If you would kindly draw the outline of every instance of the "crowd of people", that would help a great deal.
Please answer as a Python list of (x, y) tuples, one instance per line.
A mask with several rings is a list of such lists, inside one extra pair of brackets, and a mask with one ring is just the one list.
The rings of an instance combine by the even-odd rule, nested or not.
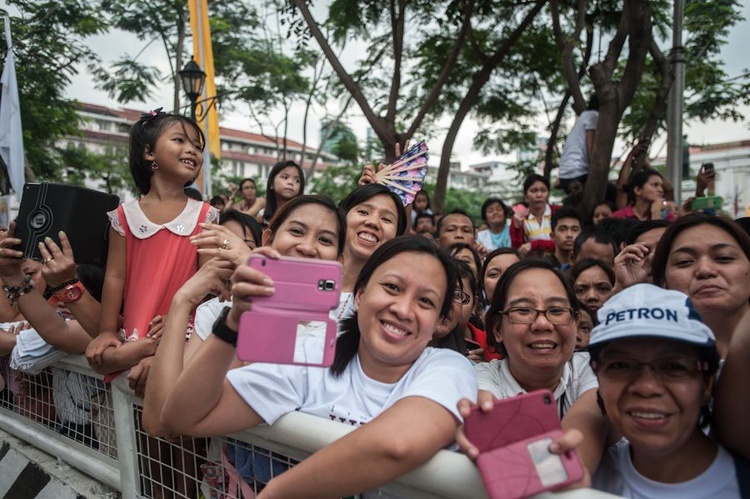
[[(419, 191), (411, 206), (375, 179), (373, 167), (366, 167), (359, 183), (338, 204), (325, 196), (305, 194), (304, 171), (293, 161), (278, 162), (271, 170), (263, 199), (253, 179), (245, 179), (208, 203), (190, 198), (184, 190), (201, 172), (204, 137), (192, 119), (154, 111), (143, 116), (130, 130), (130, 169), (140, 196), (107, 214), (111, 223), (106, 270), (78, 264), (64, 232), (40, 244), (43, 261), (25, 260), (11, 224), (0, 237), (0, 322), (0, 355), (5, 356), (3, 401), (19, 407), (25, 395), (18, 379), (40, 372), (64, 354), (85, 354), (92, 369), (103, 376), (102, 385), (75, 390), (60, 368), (52, 371), (57, 430), (93, 447), (110, 438), (95, 429), (85, 411), (65, 411), (66, 405), (80, 407), (116, 377), (125, 376), (136, 395), (143, 398), (142, 427), (153, 437), (215, 437), (231, 434), (299, 411), (355, 426), (355, 430), (265, 483), (260, 496), (341, 497), (374, 489), (428, 462), (439, 450), (453, 448), (476, 460), (478, 447), (463, 434), (462, 421), (474, 409), (489, 411), (495, 401), (542, 389), (551, 391), (565, 433), (550, 445), (551, 453), (577, 452), (587, 472), (577, 486), (588, 486), (627, 497), (749, 497), (750, 440), (743, 424), (750, 417), (748, 356), (750, 352), (750, 237), (739, 224), (718, 214), (690, 212), (688, 202), (677, 209), (660, 173), (648, 168), (630, 177), (629, 200), (612, 198), (584, 215), (569, 199), (561, 207), (550, 203), (550, 182), (536, 174), (525, 179), (521, 201), (488, 197), (481, 206), (481, 226), (465, 211), (433, 212), (427, 191)], [(251, 255), (339, 261), (343, 268), (339, 302), (329, 315), (339, 325), (332, 367), (241, 362), (236, 351), (240, 319), (256, 299), (275, 294), (272, 278), (246, 263)], [(301, 355), (312, 357), (324, 340), (316, 324), (300, 324), (307, 329)], [(243, 450), (227, 444), (219, 451), (244, 480), (259, 480), (242, 472)], [(585, 170), (568, 166), (561, 186), (566, 192), (586, 181)], [(582, 121), (578, 147), (584, 155), (592, 140), (591, 115)], [(179, 467), (180, 457), (163, 452), (163, 466)], [(46, 346), (24, 352), (31, 336)], [(198, 468), (181, 470), (202, 481)]]

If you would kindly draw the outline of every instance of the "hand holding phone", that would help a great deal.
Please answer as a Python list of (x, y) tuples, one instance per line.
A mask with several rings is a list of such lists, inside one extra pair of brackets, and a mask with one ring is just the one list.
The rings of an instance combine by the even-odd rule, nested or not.
[[(238, 333), (237, 356), (243, 361), (330, 367), (334, 357), (338, 322), (330, 318), (329, 312), (339, 305), (342, 268), (339, 262), (310, 259), (288, 258), (270, 258), (261, 254), (253, 254), (248, 261), (248, 267), (271, 278), (273, 282), (273, 293), (269, 296), (253, 296), (250, 310), (243, 313), (240, 320)], [(319, 336), (308, 343), (308, 336)], [(319, 349), (309, 349), (311, 345), (320, 345)]]
[(547, 490), (559, 488), (580, 481), (583, 477), (583, 468), (575, 452), (569, 451), (559, 455), (549, 452), (549, 445), (563, 434), (557, 412), (557, 408), (552, 393), (546, 390), (541, 390), (498, 401), (489, 413), (476, 409), (465, 419), (465, 435), (480, 451), (477, 462), (483, 482), (491, 499), (510, 499), (530, 496)]

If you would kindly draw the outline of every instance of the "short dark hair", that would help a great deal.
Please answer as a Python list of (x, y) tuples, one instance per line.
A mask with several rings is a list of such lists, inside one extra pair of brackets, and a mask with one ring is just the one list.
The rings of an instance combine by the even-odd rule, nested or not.
[(396, 235), (399, 236), (405, 234), (407, 222), (405, 209), (398, 195), (393, 192), (385, 186), (381, 184), (372, 183), (359, 186), (352, 190), (339, 204), (339, 208), (347, 213), (354, 207), (378, 195), (386, 195), (392, 200), (396, 208), (397, 222), (397, 228)]
[(322, 195), (301, 195), (290, 200), (280, 208), (269, 222), (268, 227), (272, 234), (275, 234), (284, 221), (290, 216), (293, 211), (302, 206), (309, 204), (318, 204), (332, 211), (336, 219), (338, 232), (338, 257), (342, 254), (346, 238), (346, 224), (344, 216), (341, 211), (329, 197)]
[(454, 243), (447, 248), (450, 255), (455, 257), (460, 251), (465, 250), (469, 250), (475, 263), (476, 268), (478, 273), (481, 268), (482, 264), (482, 259), (477, 250), (471, 245), (463, 243)]
[(558, 209), (552, 213), (551, 220), (551, 227), (553, 231), (554, 231), (559, 221), (564, 218), (572, 218), (578, 221), (580, 226), (582, 225), (582, 221), (580, 213), (577, 209), (570, 207), (565, 206)]
[(661, 228), (665, 228), (670, 226), (670, 221), (659, 219), (654, 220), (643, 220), (637, 222), (627, 231), (625, 241), (626, 245), (634, 244), (637, 239), (642, 235), (654, 229)]
[(429, 219), (433, 225), (434, 227), (434, 216), (431, 214), (423, 212), (416, 214), (415, 221), (414, 225), (416, 226), (419, 220), (422, 219)]
[(248, 230), (258, 248), (262, 243), (262, 230), (260, 225), (255, 218), (234, 209), (230, 209), (220, 213), (219, 224), (223, 225), (228, 221), (235, 221), (240, 224), (244, 235), (247, 236)]
[(481, 210), (481, 216), (482, 220), (486, 222), (486, 212), (489, 207), (493, 204), (499, 204), (502, 209), (507, 219), (510, 215), (510, 211), (506, 204), (504, 203), (502, 199), (495, 197), (491, 197), (486, 199), (482, 205)]
[(462, 215), (468, 218), (474, 228), (476, 227), (472, 218), (468, 213), (463, 210), (459, 209), (455, 209), (450, 212), (442, 216), (437, 223), (436, 232), (439, 235), (441, 231), (444, 219), (451, 215)]
[(526, 259), (515, 263), (506, 269), (499, 280), (486, 315), (485, 321), (488, 343), (499, 351), (504, 351), (504, 347), (496, 340), (494, 332), (497, 322), (500, 318), (501, 314), (505, 307), (510, 288), (518, 275), (530, 269), (541, 269), (550, 271), (559, 279), (565, 290), (571, 308), (577, 313), (580, 307), (571, 282), (564, 273), (558, 269), (549, 261), (545, 259)]
[(523, 187), (523, 192), (525, 195), (532, 185), (537, 182), (542, 182), (546, 186), (549, 191), (550, 189), (550, 184), (548, 180), (544, 176), (537, 174), (531, 174), (524, 180)]
[(614, 285), (616, 280), (614, 272), (609, 264), (601, 260), (593, 258), (585, 258), (575, 263), (570, 269), (567, 274), (572, 284), (575, 284), (575, 280), (586, 270), (593, 267), (597, 267), (603, 270), (611, 284)]
[(587, 240), (592, 239), (597, 243), (602, 244), (610, 244), (613, 250), (613, 255), (617, 255), (619, 251), (616, 239), (611, 234), (595, 226), (591, 226), (582, 230), (580, 234), (576, 238), (574, 242), (574, 254), (576, 255), (580, 254), (581, 249), (583, 245)]
[(304, 195), (305, 179), (304, 172), (300, 165), (293, 161), (282, 161), (276, 163), (272, 168), (269, 174), (266, 187), (266, 205), (263, 214), (263, 219), (266, 221), (270, 221), (277, 211), (278, 207), (273, 187), (277, 175), (284, 169), (288, 167), (292, 167), (296, 168), (300, 177), (300, 188), (298, 196)]
[[(446, 283), (446, 291), (443, 302), (440, 307), (440, 316), (445, 316), (451, 308), (458, 280), (458, 273), (454, 258), (439, 248), (432, 242), (423, 236), (415, 235), (411, 236), (400, 236), (386, 242), (376, 249), (360, 271), (351, 296), (356, 296), (359, 291), (366, 287), (376, 269), (399, 254), (406, 252), (413, 252), (430, 255), (438, 259), (445, 273)], [(361, 334), (358, 323), (358, 312), (355, 311), (354, 315), (341, 323), (342, 334), (338, 337), (334, 359), (330, 372), (336, 377), (340, 376), (357, 353), (359, 347)]]
[(635, 188), (642, 188), (648, 181), (650, 177), (657, 176), (663, 179), (663, 176), (657, 171), (653, 169), (649, 168), (644, 168), (632, 176), (628, 184), (628, 199), (630, 203), (634, 202), (635, 198)]

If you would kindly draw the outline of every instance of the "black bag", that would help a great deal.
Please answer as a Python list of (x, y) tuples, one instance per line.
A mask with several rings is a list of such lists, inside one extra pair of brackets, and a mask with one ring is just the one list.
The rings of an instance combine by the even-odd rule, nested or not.
[(119, 204), (119, 197), (114, 195), (76, 186), (51, 183), (26, 183), (24, 188), (16, 224), (15, 236), (23, 241), (21, 249), (27, 258), (43, 260), (38, 245), (46, 237), (50, 237), (59, 245), (58, 232), (62, 230), (67, 235), (72, 247), (76, 263), (103, 266), (106, 262), (108, 247), (108, 237), (109, 221), (106, 213), (117, 208)]

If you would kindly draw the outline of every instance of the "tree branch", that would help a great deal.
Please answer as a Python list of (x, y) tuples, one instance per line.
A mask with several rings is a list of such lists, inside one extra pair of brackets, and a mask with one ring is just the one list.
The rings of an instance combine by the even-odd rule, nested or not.
[(390, 0), (390, 10), (393, 47), (393, 55), (394, 69), (385, 117), (386, 122), (391, 123), (395, 121), (397, 111), (398, 101), (401, 83), (401, 69), (403, 54), (403, 44), (405, 17), (405, 2), (401, 0), (398, 1), (398, 10), (396, 10), (396, 0)]
[(353, 79), (344, 68), (320, 30), (309, 9), (305, 0), (293, 0), (293, 2), (302, 15), (312, 35), (316, 40), (327, 59), (347, 90), (348, 90), (361, 109), (363, 113), (375, 132), (382, 141), (387, 141), (387, 131), (382, 119), (375, 114), (357, 83)]
[(470, 0), (466, 2), (461, 28), (451, 51), (442, 68), (441, 72), (419, 110), (406, 134), (407, 137), (412, 137), (421, 124), (427, 113), (437, 100), (450, 74), (453, 69), (463, 47), (465, 42), (466, 36), (471, 26), (471, 17), (473, 10), (474, 0)]

